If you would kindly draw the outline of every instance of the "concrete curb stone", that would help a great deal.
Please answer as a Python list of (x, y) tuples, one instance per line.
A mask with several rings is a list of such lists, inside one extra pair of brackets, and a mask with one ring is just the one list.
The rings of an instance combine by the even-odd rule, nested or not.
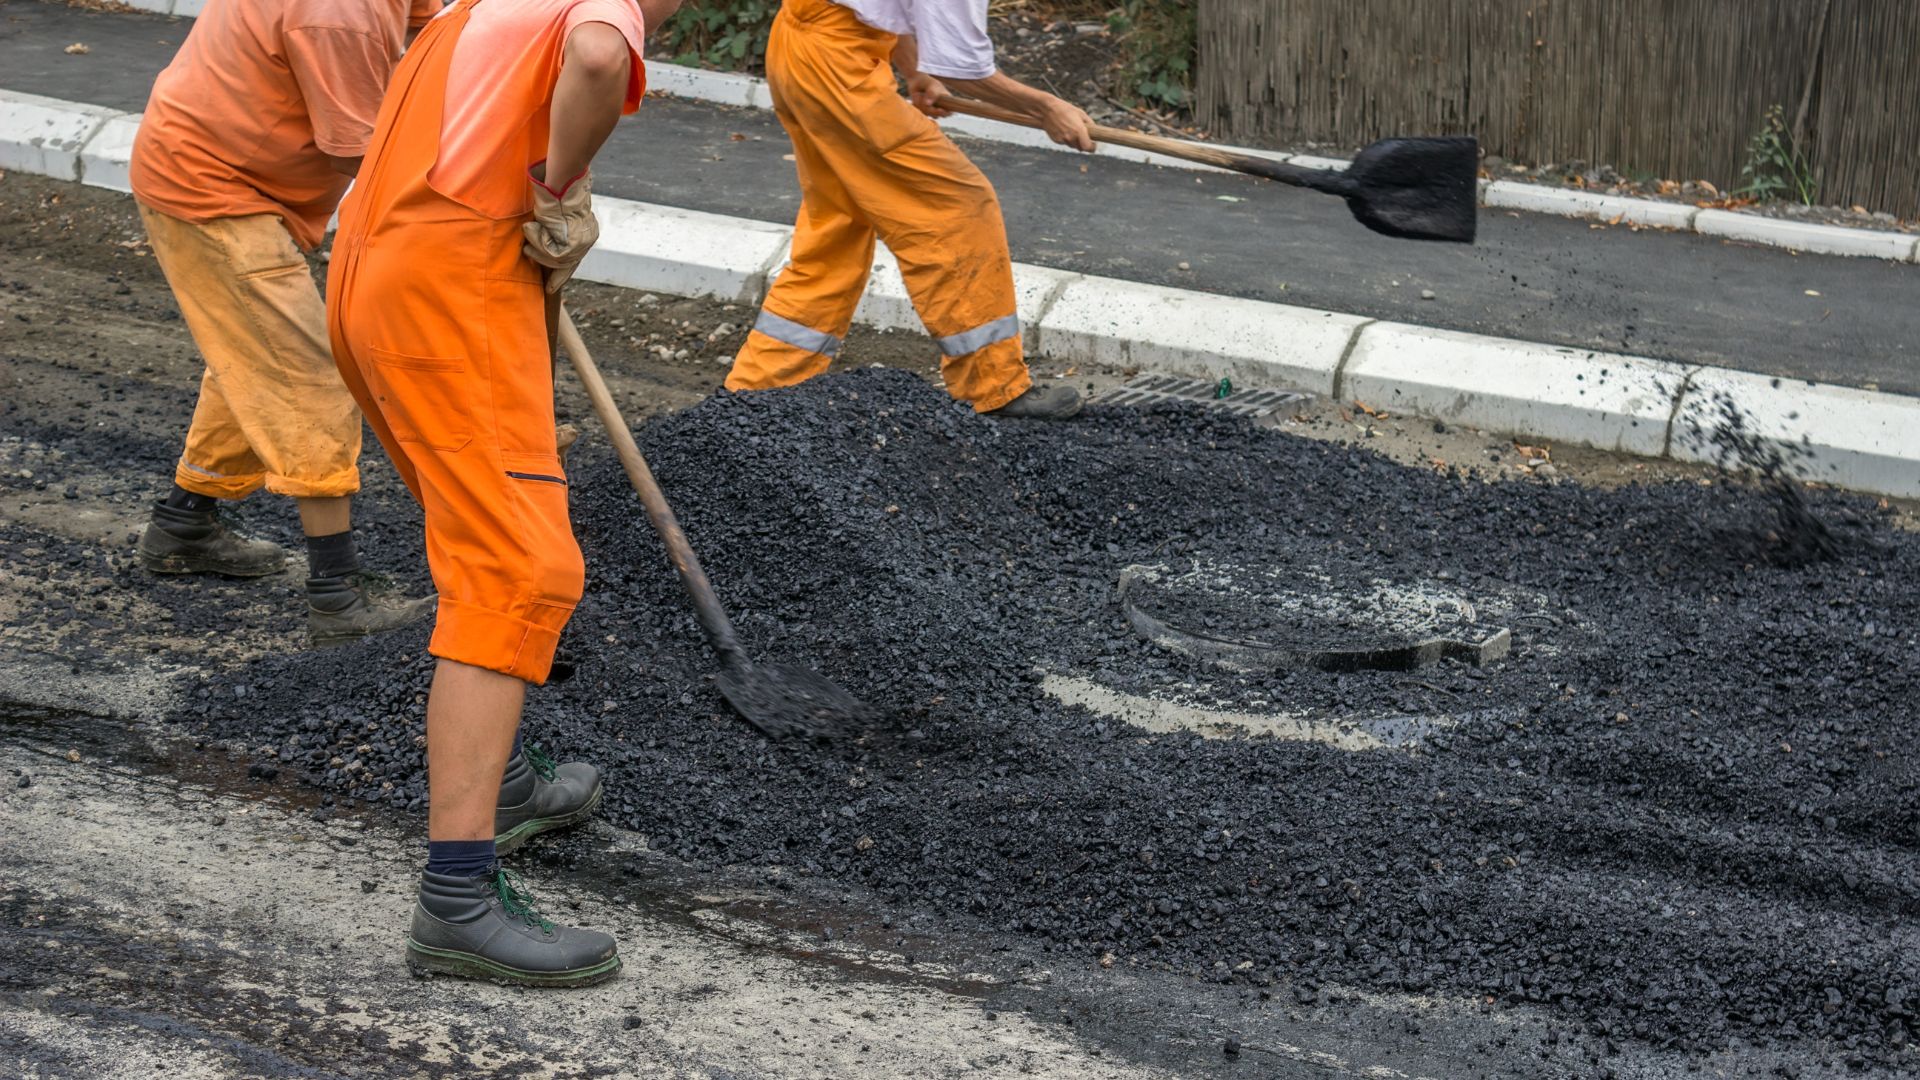
[(766, 290), (770, 272), (787, 248), (792, 230), (784, 226), (610, 197), (595, 200), (595, 212), (601, 228), (600, 240), (579, 267), (580, 278), (623, 287), (755, 305)]
[(129, 170), (131, 154), (142, 114), (121, 114), (108, 119), (83, 147), (80, 156), (80, 177), (85, 184), (131, 194)]
[(1540, 186), (1506, 181), (1492, 181), (1482, 185), (1483, 201), (1489, 207), (1611, 221), (1617, 219), (1633, 224), (1684, 230), (1691, 228), (1700, 210), (1688, 205), (1576, 191), (1561, 191)]
[(122, 114), (116, 110), (7, 90), (0, 90), (0, 169), (16, 169), (66, 180), (80, 180), (80, 156), (84, 148), (107, 121)]
[(1908, 234), (1839, 228), (1809, 223), (1788, 221), (1718, 210), (1702, 210), (1694, 219), (1694, 230), (1705, 235), (1818, 254), (1905, 260), (1911, 258), (1920, 239)]
[(1682, 461), (1719, 463), (1710, 435), (1727, 401), (1744, 413), (1751, 431), (1785, 448), (1789, 468), (1801, 478), (1901, 497), (1920, 497), (1920, 399), (1709, 367), (1693, 373), (1675, 415), (1669, 456)]
[(1664, 452), (1675, 402), (1686, 381), (1688, 367), (1664, 361), (1520, 342), (1380, 321), (1363, 328), (1343, 375), (1340, 396), (1387, 412), (1410, 413), (1486, 430), (1519, 434), (1551, 434), (1556, 440), (1657, 458)]
[(1356, 330), (1369, 321), (1362, 317), (1092, 276), (1066, 284), (1039, 327), (1039, 352), (1060, 360), (1150, 369), (1185, 376), (1272, 383), (1325, 396), (1333, 392), (1335, 375)]
[[(1175, 374), (1297, 389), (1495, 431), (1694, 462), (1712, 457), (1702, 436), (1722, 395), (1749, 412), (1760, 434), (1799, 448), (1807, 478), (1889, 495), (1920, 498), (1920, 398), (1482, 336), (1017, 264), (1015, 274), (1028, 346), (1062, 361), (1146, 367)], [(606, 284), (754, 305), (788, 257), (792, 232), (787, 226), (613, 198), (596, 200), (603, 236), (579, 276)], [(140, 116), (9, 91), (0, 91), (0, 166), (125, 191), (125, 163)], [(859, 320), (904, 330), (920, 326), (891, 255), (880, 249)]]

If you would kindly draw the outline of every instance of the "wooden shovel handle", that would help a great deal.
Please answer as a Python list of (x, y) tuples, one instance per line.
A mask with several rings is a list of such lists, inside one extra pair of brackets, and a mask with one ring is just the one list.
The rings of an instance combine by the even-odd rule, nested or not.
[[(1097, 142), (1134, 148), (1198, 163), (1337, 194), (1346, 194), (1341, 174), (1301, 168), (1268, 159), (1239, 154), (1192, 142), (1095, 124), (1091, 133)], [(936, 106), (954, 112), (1044, 131), (1040, 122), (1029, 115), (982, 102), (945, 95), (936, 100)]]
[(558, 340), (562, 344), (627, 474), (690, 597), (702, 627), (724, 663), (734, 663), (744, 657), (729, 621), (702, 567), (575, 326), (564, 306), (556, 305)]

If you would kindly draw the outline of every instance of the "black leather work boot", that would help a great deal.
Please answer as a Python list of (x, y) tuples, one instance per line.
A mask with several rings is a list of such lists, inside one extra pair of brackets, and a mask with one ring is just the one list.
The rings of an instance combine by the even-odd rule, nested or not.
[(138, 555), (145, 569), (158, 574), (188, 574), (207, 573), (246, 578), (270, 575), (285, 569), (286, 553), (282, 547), (269, 541), (252, 539), (235, 532), (220, 519), (217, 510), (192, 510), (179, 508), (156, 502), (149, 522), (138, 545)]
[(344, 644), (364, 636), (404, 627), (427, 617), (434, 609), (435, 597), (411, 598), (405, 596), (385, 577), (362, 570), (343, 575), (307, 578), (306, 588), (309, 607), (309, 639), (314, 645), (322, 647)]
[(497, 866), (487, 873), (470, 878), (424, 872), (406, 944), (406, 963), (415, 976), (448, 975), (530, 987), (582, 987), (611, 979), (622, 967), (615, 940), (608, 934), (555, 924), (538, 913), (517, 876)]
[(1066, 385), (1037, 383), (1005, 405), (986, 414), (997, 417), (1045, 419), (1069, 419), (1079, 414), (1083, 406), (1082, 396), (1077, 389)]
[(504, 855), (541, 833), (569, 827), (587, 820), (602, 798), (602, 782), (596, 767), (582, 762), (556, 763), (529, 742), (507, 762), (496, 811), (496, 853)]

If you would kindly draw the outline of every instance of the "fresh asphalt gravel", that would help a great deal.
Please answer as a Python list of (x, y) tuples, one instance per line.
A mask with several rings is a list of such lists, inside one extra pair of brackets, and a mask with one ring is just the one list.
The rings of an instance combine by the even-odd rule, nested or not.
[[(1069, 425), (982, 419), (910, 374), (874, 369), (761, 395), (720, 395), (642, 427), (639, 440), (754, 655), (815, 668), (881, 709), (869, 729), (833, 743), (770, 743), (727, 712), (712, 683), (714, 665), (665, 557), (602, 439), (574, 451), (572, 501), (590, 580), (566, 639), (580, 674), (530, 696), (533, 738), (608, 769), (607, 815), (694, 866), (775, 867), (866, 887), (884, 901), (951, 912), (1077, 957), (1164, 968), (1333, 1007), (1375, 996), (1418, 995), (1536, 1007), (1571, 1034), (1692, 1052), (1754, 1044), (1893, 1073), (1907, 1068), (1920, 974), (1920, 784), (1910, 740), (1920, 685), (1920, 542), (1867, 499), (1814, 492), (1805, 507), (1830, 534), (1811, 550), (1785, 527), (1775, 492), (1728, 481), (1598, 489), (1566, 483), (1500, 482), (1398, 465), (1360, 449), (1309, 441), (1190, 407), (1094, 408)], [(1449, 591), (1516, 632), (1512, 656), (1484, 669), (1449, 664), (1416, 672), (1231, 674), (1136, 637), (1115, 599), (1118, 573), (1140, 563)], [(417, 810), (425, 804), (421, 728), (429, 658), (423, 630), (334, 651), (276, 657), (186, 688), (181, 722), (284, 773), (350, 796)], [(1309, 741), (1154, 733), (1046, 695), (1043, 675), (1082, 678), (1121, 695), (1349, 725), (1413, 722), (1426, 736), (1411, 747), (1354, 751)], [(416, 515), (386, 479), (361, 500), (383, 524), (381, 563), (417, 561)], [(222, 622), (221, 591), (200, 591), (198, 605), (169, 606), (185, 629)], [(128, 577), (125, 587), (165, 595), (175, 584)]]

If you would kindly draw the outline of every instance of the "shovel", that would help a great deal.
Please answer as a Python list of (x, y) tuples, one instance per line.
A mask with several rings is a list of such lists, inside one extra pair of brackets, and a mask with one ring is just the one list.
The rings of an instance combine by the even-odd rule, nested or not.
[[(1475, 137), (1413, 137), (1382, 140), (1363, 149), (1344, 172), (1313, 169), (1231, 152), (1187, 141), (1097, 125), (1091, 131), (1097, 142), (1127, 146), (1344, 197), (1357, 221), (1373, 231), (1397, 238), (1472, 243), (1477, 220), (1479, 152)], [(1042, 125), (1027, 115), (980, 102), (944, 96), (936, 101), (938, 108), (1036, 129)]]
[(595, 413), (604, 426), (656, 532), (662, 540), (705, 633), (722, 664), (717, 686), (725, 700), (748, 722), (772, 739), (797, 735), (824, 739), (843, 734), (848, 724), (871, 717), (871, 708), (816, 672), (794, 667), (754, 664), (738, 642), (730, 622), (698, 560), (566, 310), (559, 307), (557, 334), (590, 398)]

